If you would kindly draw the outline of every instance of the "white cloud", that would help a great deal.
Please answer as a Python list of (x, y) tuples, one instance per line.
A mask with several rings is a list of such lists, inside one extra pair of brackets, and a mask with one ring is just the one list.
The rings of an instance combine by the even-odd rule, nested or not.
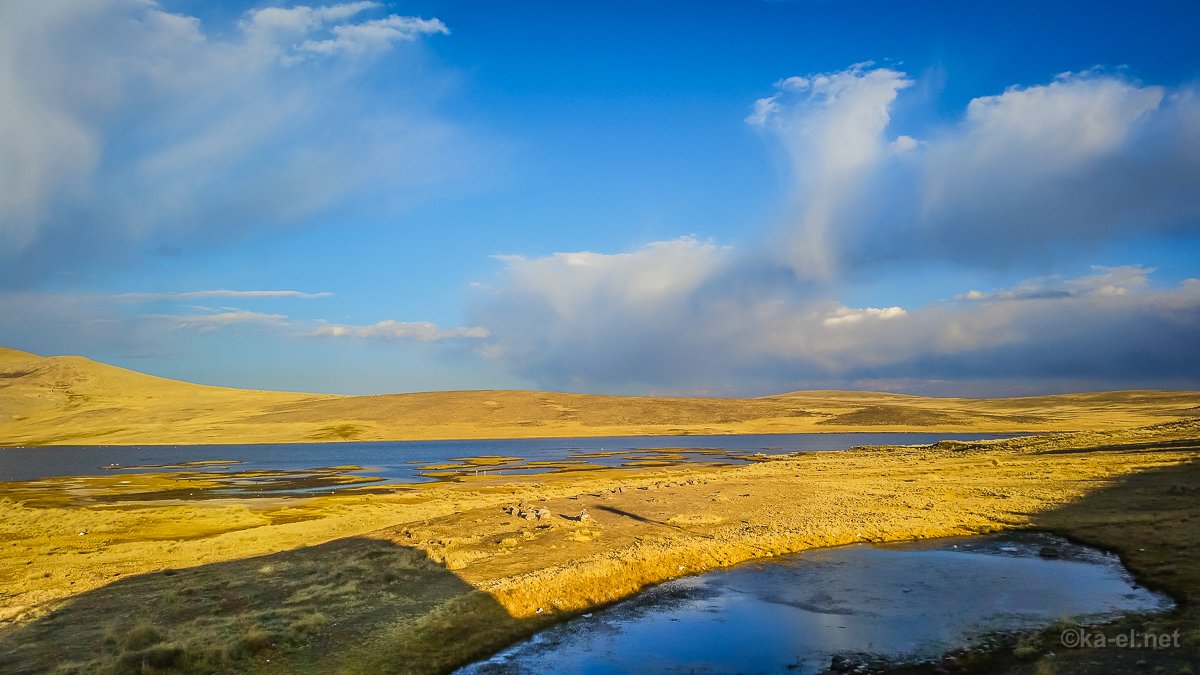
[(379, 2), (353, 2), (326, 6), (270, 7), (248, 11), (239, 24), (248, 44), (262, 52), (279, 58), (283, 63), (294, 64), (308, 57), (342, 54), (359, 55), (386, 50), (398, 42), (409, 42), (427, 35), (448, 34), (449, 30), (441, 20), (391, 14), (383, 18), (351, 21), (361, 14), (382, 7)]
[(241, 235), (250, 228), (304, 222), (358, 199), (397, 209), (473, 161), (466, 136), (431, 112), (435, 76), (382, 88), (358, 86), (361, 78), (386, 72), (375, 70), (389, 49), (398, 52), (388, 59), (410, 59), (402, 44), (447, 31), (438, 20), (390, 15), (379, 18), (380, 3), (356, 2), (317, 7), (271, 7), (248, 12), (233, 31), (210, 30), (193, 17), (169, 13), (151, 0), (59, 0), (55, 2), (0, 3), (0, 179), (0, 283), (21, 283), (86, 262), (112, 263), (134, 253)]
[(822, 321), (823, 325), (830, 326), (858, 323), (867, 319), (887, 320), (907, 316), (906, 310), (900, 307), (894, 306), (885, 308), (864, 308), (858, 309), (846, 307), (840, 307), (836, 309)]
[(843, 71), (783, 79), (772, 96), (756, 101), (747, 122), (768, 130), (788, 156), (793, 180), (793, 214), (783, 227), (783, 252), (797, 276), (830, 281), (845, 273), (936, 258), (975, 265), (1011, 266), (1039, 262), (1128, 234), (1159, 235), (1200, 230), (1200, 124), (1200, 98), (1194, 88), (1144, 85), (1100, 71), (1061, 74), (1047, 84), (1019, 87), (971, 100), (959, 122), (929, 128), (921, 139), (892, 130), (892, 104), (912, 82), (903, 72), (860, 64)]
[(345, 337), (388, 340), (414, 340), (420, 342), (433, 342), (460, 339), (482, 339), (490, 336), (488, 329), (477, 327), (463, 327), (442, 329), (430, 322), (399, 322), (392, 320), (385, 320), (369, 325), (323, 324), (305, 334), (314, 337), (340, 338)]
[(381, 6), (379, 2), (353, 2), (319, 7), (304, 6), (282, 7), (267, 7), (248, 11), (238, 23), (239, 28), (247, 35), (250, 41), (260, 44), (281, 44), (295, 46), (312, 34), (332, 22), (344, 22), (368, 10), (375, 9)]
[(641, 311), (654, 312), (667, 308), (693, 292), (723, 265), (728, 249), (690, 237), (675, 240), (655, 242), (633, 252), (611, 255), (588, 252), (558, 253), (545, 257), (532, 259), (519, 256), (497, 256), (506, 265), (507, 289), (520, 291), (528, 289), (541, 295), (549, 310), (560, 316), (586, 316), (592, 307), (616, 303)]
[[(890, 120), (890, 107), (900, 91), (913, 84), (903, 73), (887, 68), (870, 68), (871, 63), (861, 63), (843, 71), (783, 79), (776, 84), (776, 95), (757, 101), (747, 122), (770, 131), (779, 141), (788, 155), (793, 173), (796, 206), (784, 248), (787, 263), (803, 278), (831, 279), (837, 272), (836, 231), (840, 216), (865, 196), (862, 189), (887, 153), (889, 143), (884, 134)], [(896, 139), (898, 150), (912, 142)]]
[(1089, 73), (1062, 73), (1052, 83), (1024, 88), (1014, 87), (999, 95), (979, 97), (968, 103), (963, 132), (976, 152), (975, 160), (984, 163), (1006, 161), (1008, 155), (1026, 155), (1033, 153), (1069, 167), (1112, 151), (1124, 143), (1134, 125), (1159, 107), (1164, 97), (1164, 88), (1155, 86), (1142, 87), (1117, 79)]
[(919, 146), (919, 141), (910, 136), (904, 135), (899, 135), (890, 145), (893, 152), (898, 155), (906, 153), (915, 149)]
[[(913, 378), (952, 381), (966, 377), (1026, 380), (1105, 377), (1115, 381), (1164, 382), (1180, 377), (1200, 378), (1200, 365), (1192, 346), (1200, 337), (1200, 282), (1189, 281), (1173, 289), (1152, 289), (1148, 280), (1152, 270), (1143, 267), (1097, 268), (1084, 276), (1031, 279), (1012, 288), (964, 294), (959, 301), (919, 307), (849, 307), (771, 270), (767, 260), (736, 257), (730, 249), (688, 239), (656, 243), (618, 255), (561, 253), (543, 258), (504, 258), (507, 266), (495, 283), (480, 287), (472, 322), (491, 331), (479, 350), (484, 357), (544, 387), (633, 392), (655, 389), (684, 390), (731, 383), (743, 390), (781, 391), (802, 383)], [(672, 285), (645, 282), (657, 275), (676, 279)]]
[(328, 39), (307, 40), (298, 47), (302, 51), (324, 55), (340, 53), (362, 53), (389, 48), (394, 42), (415, 40), (423, 35), (448, 34), (449, 30), (440, 20), (392, 15), (386, 18), (355, 24), (335, 26), (332, 30), (333, 37)]
[(177, 328), (188, 329), (206, 333), (214, 332), (221, 329), (237, 325), (249, 324), (272, 327), (283, 327), (289, 325), (290, 321), (286, 315), (265, 313), (233, 309), (226, 311), (192, 315), (146, 315), (145, 318), (162, 320)]

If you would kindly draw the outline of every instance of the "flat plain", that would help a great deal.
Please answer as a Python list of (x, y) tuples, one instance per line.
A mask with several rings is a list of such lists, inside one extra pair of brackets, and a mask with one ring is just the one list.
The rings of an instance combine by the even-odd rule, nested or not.
[[(1102, 630), (1180, 630), (1183, 646), (1173, 650), (1061, 649), (1053, 632), (1016, 636), (926, 667), (978, 672), (1185, 672), (1200, 661), (1200, 420), (1195, 416), (1200, 395), (1187, 392), (1128, 392), (1001, 400), (933, 399), (876, 394), (809, 392), (757, 399), (629, 399), (529, 392), (463, 392), (355, 398), (226, 390), (161, 380), (75, 358), (46, 359), (7, 351), (0, 362), (0, 439), (9, 444), (186, 442), (588, 435), (623, 433), (733, 433), (741, 431), (1043, 431), (1041, 435), (997, 441), (857, 449), (781, 456), (734, 468), (689, 465), (563, 472), (345, 490), (308, 497), (184, 496), (222, 487), (223, 476), (203, 470), (0, 482), (0, 672), (444, 672), (551, 625), (673, 577), (817, 547), (1032, 529), (1052, 531), (1117, 553), (1141, 583), (1169, 593), (1180, 607), (1169, 615), (1123, 618)], [(523, 504), (546, 515), (528, 520), (514, 512)]]

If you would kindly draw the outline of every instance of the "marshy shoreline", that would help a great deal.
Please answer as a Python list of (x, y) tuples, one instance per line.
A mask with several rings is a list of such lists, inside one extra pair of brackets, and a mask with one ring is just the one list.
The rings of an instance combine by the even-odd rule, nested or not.
[[(1200, 499), (1200, 421), (1179, 421), (1126, 430), (1095, 431), (920, 447), (878, 447), (785, 456), (737, 467), (674, 466), (479, 478), (296, 498), (137, 500), (138, 493), (189, 484), (167, 473), (0, 483), (0, 531), (7, 543), (0, 558), (0, 668), (17, 672), (242, 671), (263, 672), (444, 672), (487, 655), (558, 621), (628, 597), (649, 585), (754, 559), (853, 542), (884, 542), (1029, 529), (1051, 532), (1117, 554), (1142, 585), (1171, 594), (1179, 608), (1168, 615), (1115, 621), (1108, 629), (1180, 629), (1184, 644), (1175, 650), (1063, 649), (1050, 634), (994, 641), (993, 648), (955, 655), (945, 664), (907, 667), (985, 672), (1127, 672), (1149, 666), (1180, 672), (1200, 660), (1197, 601), (1200, 596)], [(507, 508), (524, 502), (549, 514), (526, 520)]]

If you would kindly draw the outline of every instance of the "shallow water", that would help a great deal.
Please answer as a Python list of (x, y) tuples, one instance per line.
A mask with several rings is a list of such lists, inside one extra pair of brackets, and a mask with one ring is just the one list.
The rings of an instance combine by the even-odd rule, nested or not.
[[(1171, 609), (1171, 600), (1137, 586), (1115, 557), (1050, 535), (1022, 533), (996, 536), (948, 539), (893, 545), (856, 545), (805, 552), (664, 583), (618, 605), (555, 626), (491, 658), (458, 671), (462, 674), (547, 672), (599, 674), (646, 672), (669, 673), (807, 673), (824, 671), (834, 655), (854, 654), (860, 659), (882, 658), (894, 663), (935, 658), (988, 632), (1039, 628), (1069, 616), (1082, 623), (1099, 622), (1129, 611), (1154, 612)], [(1047, 560), (1038, 555), (1043, 546), (1053, 547), (1061, 557)]]
[[(411, 483), (456, 479), (478, 475), (514, 475), (595, 467), (662, 466), (686, 462), (736, 464), (750, 462), (757, 453), (772, 455), (796, 452), (841, 450), (860, 445), (917, 445), (952, 439), (965, 441), (1009, 437), (1020, 434), (896, 433), (817, 433), (811, 434), (623, 437), (484, 440), (168, 446), (50, 446), (27, 448), (0, 448), (0, 481), (26, 481), (65, 476), (116, 475), (126, 473), (195, 472), (244, 475), (250, 484), (280, 494), (288, 474), (307, 480), (310, 473), (360, 477), (358, 484)], [(264, 472), (273, 472), (273, 481), (254, 481)], [(244, 486), (232, 485), (230, 491), (245, 492)], [(355, 483), (338, 480), (343, 488)], [(319, 480), (317, 490), (328, 488)]]

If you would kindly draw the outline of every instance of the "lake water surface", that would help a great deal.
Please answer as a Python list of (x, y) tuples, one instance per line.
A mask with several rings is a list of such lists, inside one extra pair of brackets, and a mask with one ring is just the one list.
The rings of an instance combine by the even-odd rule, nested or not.
[[(611, 607), (557, 625), (493, 657), (460, 670), (460, 674), (517, 673), (809, 673), (825, 671), (834, 656), (850, 655), (856, 663), (882, 658), (893, 664), (933, 658), (965, 646), (986, 632), (1036, 629), (1068, 616), (1082, 623), (1103, 621), (1128, 611), (1155, 612), (1171, 609), (1170, 599), (1137, 586), (1114, 556), (1046, 534), (1018, 533), (997, 536), (945, 539), (890, 545), (857, 545), (809, 551), (671, 581)], [(1038, 554), (1048, 546), (1060, 557), (1048, 560)]]
[(841, 450), (860, 445), (919, 445), (950, 439), (967, 441), (1008, 437), (1021, 434), (898, 433), (814, 433), (806, 434), (605, 437), (585, 438), (222, 445), (151, 446), (49, 446), (26, 448), (0, 448), (0, 481), (27, 481), (55, 477), (157, 472), (194, 472), (239, 474), (246, 477), (240, 490), (256, 485), (274, 492), (308, 488), (287, 488), (298, 481), (278, 481), (279, 474), (323, 476), (335, 474), (341, 477), (340, 488), (356, 485), (347, 476), (362, 478), (357, 484), (415, 483), (477, 475), (510, 475), (600, 467), (662, 466), (686, 462), (737, 464), (753, 461), (755, 454), (775, 455), (796, 452)]

